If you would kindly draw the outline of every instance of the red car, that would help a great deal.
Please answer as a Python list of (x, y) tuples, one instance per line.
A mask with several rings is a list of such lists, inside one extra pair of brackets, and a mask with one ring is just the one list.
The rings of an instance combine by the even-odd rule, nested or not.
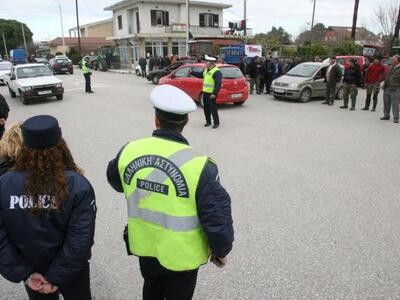
[[(217, 67), (221, 70), (223, 77), (222, 85), (216, 100), (217, 104), (233, 103), (236, 105), (242, 105), (248, 98), (249, 94), (247, 81), (238, 67), (226, 64), (217, 64)], [(158, 84), (169, 84), (179, 88), (184, 91), (196, 102), (200, 102), (202, 93), (203, 80), (191, 74), (193, 72), (197, 74), (204, 72), (205, 64), (203, 63), (193, 63), (191, 64), (187, 64), (179, 68), (167, 76), (161, 78)]]

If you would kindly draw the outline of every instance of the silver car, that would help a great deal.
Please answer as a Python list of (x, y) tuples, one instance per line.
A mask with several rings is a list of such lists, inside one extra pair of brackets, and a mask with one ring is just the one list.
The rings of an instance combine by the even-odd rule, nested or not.
[[(309, 102), (312, 98), (321, 97), (325, 97), (326, 91), (325, 75), (329, 66), (329, 63), (307, 62), (298, 65), (289, 71), (287, 74), (280, 77), (273, 81), (271, 87), (271, 94), (276, 98), (282, 98), (298, 100), (302, 102)], [(336, 99), (342, 99), (343, 93), (342, 82), (338, 82), (336, 89)]]

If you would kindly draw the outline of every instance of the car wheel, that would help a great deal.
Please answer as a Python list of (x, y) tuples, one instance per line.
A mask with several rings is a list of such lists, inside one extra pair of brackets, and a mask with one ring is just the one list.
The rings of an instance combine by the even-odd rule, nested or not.
[(74, 75), (72, 74), (74, 73), (72, 69), (70, 72), (70, 75)]
[(309, 102), (311, 99), (311, 90), (307, 88), (305, 89), (301, 92), (300, 98), (300, 102), (305, 103)]
[(20, 93), (20, 98), (23, 104), (26, 105), (28, 104), (28, 102), (27, 98), (23, 96), (21, 92)]
[(153, 84), (158, 84), (159, 82), (159, 77), (158, 76), (154, 76), (152, 79)]
[(60, 95), (56, 95), (57, 100), (63, 100), (63, 94), (58, 94)]
[(239, 106), (243, 105), (245, 101), (241, 101), (239, 102), (234, 102), (233, 104), (237, 106)]
[(203, 95), (201, 92), (198, 97), (198, 101), (197, 99), (196, 103), (200, 104), (201, 107), (204, 107), (203, 96)]
[(142, 76), (141, 75), (139, 70), (136, 70), (135, 72), (138, 77)]
[(340, 87), (337, 93), (335, 98), (338, 100), (343, 100), (343, 89), (344, 88)]
[(11, 98), (16, 98), (16, 93), (13, 91), (12, 91), (10, 87), (8, 87), (9, 93)]

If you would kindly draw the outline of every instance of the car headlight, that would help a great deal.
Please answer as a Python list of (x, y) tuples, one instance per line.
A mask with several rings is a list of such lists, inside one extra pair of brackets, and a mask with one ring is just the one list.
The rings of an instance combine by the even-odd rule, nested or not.
[(271, 85), (275, 85), (275, 80), (273, 80), (271, 84)]
[(21, 89), (25, 92), (33, 90), (32, 89), (32, 87), (30, 86), (28, 87), (24, 87)]
[(289, 88), (296, 89), (300, 86), (299, 85), (295, 83), (291, 83), (293, 84), (289, 84)]
[(62, 83), (57, 83), (56, 86), (58, 88), (62, 87)]

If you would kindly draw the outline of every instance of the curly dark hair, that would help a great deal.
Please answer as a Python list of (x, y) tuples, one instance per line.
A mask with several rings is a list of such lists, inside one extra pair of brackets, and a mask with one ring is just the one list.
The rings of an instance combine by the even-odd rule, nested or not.
[(82, 171), (75, 163), (71, 153), (64, 139), (61, 139), (57, 145), (48, 149), (33, 149), (23, 145), (16, 161), (15, 170), (27, 172), (27, 180), (25, 188), (25, 194), (33, 199), (31, 210), (35, 215), (42, 211), (39, 195), (48, 195), (54, 197), (51, 207), (53, 209), (58, 210), (68, 194), (68, 185), (65, 170), (71, 170), (83, 175)]

